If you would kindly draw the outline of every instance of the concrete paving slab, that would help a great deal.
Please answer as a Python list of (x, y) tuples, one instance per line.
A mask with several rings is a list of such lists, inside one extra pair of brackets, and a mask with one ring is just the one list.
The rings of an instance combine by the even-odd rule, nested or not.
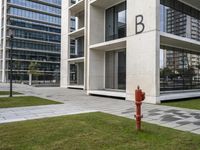
[(174, 128), (180, 130), (185, 131), (191, 131), (199, 129), (199, 126), (195, 125), (191, 123), (189, 124), (177, 127)]
[(199, 129), (191, 131), (191, 132), (196, 134), (200, 134), (200, 127)]
[[(92, 96), (87, 96), (86, 91), (60, 88), (51, 87), (47, 88), (40, 88), (32, 87), (24, 85), (18, 85), (14, 84), (14, 90), (18, 92), (22, 93), (26, 95), (36, 96), (53, 100), (55, 100), (65, 103), (63, 104), (56, 105), (38, 106), (28, 107), (14, 108), (0, 109), (0, 123), (12, 122), (15, 121), (44, 118), (49, 117), (60, 116), (74, 114), (88, 112), (99, 111), (129, 118), (134, 119), (135, 107), (134, 102), (130, 101), (126, 101), (112, 98)], [(199, 134), (200, 126), (200, 110), (194, 110), (172, 107), (159, 105), (147, 104), (142, 104), (142, 112), (144, 116), (143, 121), (159, 125), (184, 131), (189, 131), (194, 133)], [(0, 89), (9, 90), (9, 85), (7, 84), (0, 84)], [(4, 114), (6, 116), (4, 119)]]

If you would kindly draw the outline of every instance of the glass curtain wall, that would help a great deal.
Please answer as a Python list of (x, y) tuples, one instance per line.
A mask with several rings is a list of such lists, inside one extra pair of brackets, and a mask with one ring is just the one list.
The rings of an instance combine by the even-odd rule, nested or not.
[(54, 7), (38, 3), (33, 1), (21, 0), (8, 0), (8, 2), (14, 4), (22, 6), (33, 9), (46, 12), (49, 13), (57, 14), (61, 14), (61, 9), (59, 8)]
[(10, 10), (8, 11), (10, 15), (21, 17), (30, 18), (28, 19), (38, 20), (43, 22), (47, 22), (53, 24), (61, 24), (61, 18), (59, 17), (52, 16), (45, 14), (43, 14), (35, 12), (30, 11), (17, 8), (12, 7), (8, 9)]
[(161, 31), (165, 32), (179, 36), (184, 37), (195, 40), (200, 41), (200, 11), (182, 3), (180, 1), (174, 0), (161, 0), (160, 15), (161, 13)]
[(117, 5), (106, 10), (106, 38), (105, 36), (106, 41), (112, 40), (125, 37), (126, 35), (126, 2), (124, 2)]
[(61, 5), (61, 0), (40, 0), (43, 1), (47, 3), (51, 3), (54, 4)]
[[(161, 92), (165, 91), (169, 91), (186, 90), (200, 89), (200, 53), (182, 49), (178, 48), (171, 47), (161, 46), (160, 54), (160, 90)], [(188, 38), (193, 40), (200, 41), (200, 11), (179, 1), (169, 0), (160, 0), (161, 5), (160, 10), (161, 28), (160, 26), (161, 31), (169, 33), (175, 35)]]
[(161, 55), (160, 62), (160, 90), (163, 91), (185, 90), (200, 89), (200, 53), (188, 51), (181, 49), (169, 47), (161, 46), (162, 49), (160, 51)]
[(106, 82), (105, 88), (108, 89), (116, 89), (125, 90), (126, 88), (126, 51), (125, 49), (121, 49), (123, 50), (111, 51), (106, 52), (106, 76)]
[[(9, 16), (7, 22), (8, 31), (12, 29), (14, 37), (13, 44), (13, 49), (12, 53), (13, 57), (13, 79), (17, 82), (22, 82), (22, 80), (25, 84), (28, 80), (28, 74), (29, 66), (31, 62), (37, 62), (37, 70), (38, 74), (32, 77), (36, 79), (35, 83), (42, 83), (43, 81), (47, 83), (52, 82), (59, 82), (60, 70), (60, 39), (61, 28), (60, 30), (61, 20), (60, 16), (61, 10), (61, 0), (42, 0), (38, 1), (22, 0), (8, 0), (8, 7), (7, 12)], [(9, 74), (10, 61), (9, 63), (10, 56), (10, 51), (6, 51), (6, 59), (7, 81), (10, 79)], [(6, 44), (6, 48), (10, 49), (11, 44), (9, 39), (7, 39)]]
[(60, 27), (56, 26), (58, 27), (54, 26), (46, 26), (48, 25), (44, 23), (40, 23), (32, 21), (22, 20), (24, 19), (13, 18), (11, 17), (8, 23), (10, 24), (8, 25), (16, 26), (29, 29), (34, 29), (44, 31), (55, 33), (60, 34), (61, 32), (61, 31)]

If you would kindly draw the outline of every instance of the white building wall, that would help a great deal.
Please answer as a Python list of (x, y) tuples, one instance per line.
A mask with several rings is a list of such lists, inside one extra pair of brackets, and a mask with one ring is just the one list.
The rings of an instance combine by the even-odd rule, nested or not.
[[(2, 1), (0, 1), (0, 28), (2, 28)], [(0, 38), (1, 36), (1, 29), (0, 31)], [(1, 39), (0, 41), (0, 47), (1, 45)], [(0, 49), (1, 51), (1, 46)], [(1, 55), (0, 58), (1, 60)], [(1, 70), (1, 65), (0, 68)]]
[(87, 88), (87, 68), (88, 70), (87, 66), (88, 52), (88, 12), (87, 14), (88, 10), (88, 7), (89, 1), (85, 1), (84, 8), (85, 8), (84, 15), (84, 28), (85, 26), (84, 35), (85, 35), (84, 38), (84, 90), (88, 89)]
[[(61, 37), (62, 35), (61, 44), (61, 87), (76, 88), (86, 89), (87, 75), (87, 61), (86, 63), (87, 55), (87, 45), (88, 47), (87, 38), (87, 21), (88, 15), (86, 12), (88, 4), (88, 0), (84, 0), (78, 1), (77, 0), (75, 4), (71, 4), (71, 0), (63, 0), (62, 3), (62, 25)], [(78, 50), (78, 42), (76, 39), (81, 37), (85, 38), (84, 39), (84, 47), (82, 51), (84, 51), (84, 55), (80, 57), (76, 58), (70, 58), (70, 40), (75, 38), (76, 42), (76, 53)], [(70, 71), (70, 64), (74, 64), (75, 63), (83, 63), (83, 66), (84, 70), (78, 70), (77, 75), (77, 81), (78, 85), (71, 85), (70, 82), (70, 75), (69, 77)], [(71, 17), (75, 17), (76, 26), (75, 27), (75, 31), (71, 32), (70, 30), (71, 22)], [(79, 81), (81, 81), (78, 79), (82, 79), (85, 81), (78, 82)], [(78, 76), (80, 75), (84, 75), (82, 77)], [(81, 85), (78, 84), (81, 83)], [(84, 72), (82, 73), (79, 72)]]
[[(126, 90), (126, 100), (134, 100), (134, 91), (139, 84), (146, 93), (146, 98), (148, 102), (153, 103), (157, 103), (159, 95), (159, 57), (160, 53), (159, 24), (160, 0), (152, 0), (148, 1), (148, 5), (146, 5), (146, 0), (127, 0), (127, 37), (123, 38), (126, 44), (123, 44), (126, 49), (127, 55), (127, 63)], [(121, 49), (117, 44), (117, 39), (115, 44), (107, 44), (113, 42), (111, 41), (105, 42), (105, 10), (107, 7), (104, 8), (90, 5), (89, 14), (89, 21), (90, 25), (89, 30), (89, 45), (88, 68), (88, 89), (89, 93), (94, 90), (100, 90), (105, 89), (105, 51), (110, 50)], [(135, 21), (137, 15), (143, 15), (144, 19), (145, 30), (141, 34), (136, 35), (136, 19)], [(142, 26), (138, 26), (138, 30), (140, 30)], [(102, 48), (98, 48), (98, 44), (102, 46)], [(118, 3), (113, 2), (113, 6)], [(97, 48), (90, 48), (95, 46)], [(122, 39), (118, 39), (119, 42)]]
[(68, 20), (71, 19), (67, 16), (69, 16), (68, 6), (69, 8), (69, 0), (62, 0), (62, 15), (61, 19), (62, 17), (61, 30), (61, 38), (62, 36), (61, 41), (61, 70), (60, 83), (61, 87), (67, 87), (68, 85), (68, 79), (69, 81), (68, 77), (69, 73), (68, 68), (68, 51), (70, 48), (69, 44), (67, 43), (69, 43), (69, 39), (68, 35), (69, 31), (69, 25), (70, 21)]
[(6, 57), (6, 29), (7, 15), (7, 0), (4, 0), (4, 12), (2, 12), (4, 16), (3, 29), (3, 42), (1, 43), (2, 45), (3, 50), (2, 55), (2, 61), (3, 59), (2, 66), (2, 76), (1, 80), (2, 82), (6, 82), (6, 59), (5, 61)]
[[(142, 88), (142, 90), (146, 92), (146, 101), (151, 102), (149, 103), (154, 103), (158, 102), (159, 92), (160, 94), (159, 83), (159, 64), (160, 50), (159, 27), (160, 29), (159, 20), (160, 4), (159, 0), (148, 0), (148, 5), (146, 5), (147, 1), (145, 0), (127, 0), (127, 58), (127, 78), (126, 87), (127, 85), (126, 94), (127, 94), (126, 99), (129, 100), (134, 100), (134, 91), (138, 85)], [(144, 30), (141, 34), (136, 34), (136, 15), (142, 15), (143, 17)], [(138, 31), (142, 30), (143, 27), (140, 24), (138, 27)], [(140, 20), (140, 18), (137, 19)]]
[[(170, 37), (164, 38), (167, 34), (160, 31), (160, 0), (127, 0), (127, 37), (110, 41), (105, 41), (105, 10), (108, 8), (124, 1), (125, 0), (84, 0), (87, 2), (85, 6), (85, 22), (84, 37), (86, 40), (84, 61), (85, 87), (88, 94), (94, 94), (93, 92), (98, 90), (106, 93), (105, 88), (105, 52), (120, 49), (126, 48), (126, 60), (127, 58), (126, 67), (126, 87), (125, 96), (126, 100), (134, 100), (134, 92), (138, 85), (139, 85), (146, 94), (145, 102), (152, 103), (159, 103), (163, 97), (160, 93), (160, 44), (173, 42), (174, 38), (181, 39), (180, 43), (185, 43), (187, 45), (192, 40), (170, 35)], [(69, 18), (67, 21), (66, 16), (70, 16), (67, 7), (69, 0), (63, 0), (62, 21), (62, 34), (61, 79), (61, 87), (67, 87), (69, 71), (67, 63), (69, 46), (69, 39), (67, 34), (69, 27)], [(144, 24), (144, 30), (140, 33), (136, 35), (136, 27), (140, 31), (143, 29)], [(139, 17), (136, 21), (138, 15), (143, 16), (143, 20)], [(199, 43), (200, 42), (194, 42), (196, 47)], [(136, 26), (137, 22), (141, 22)]]

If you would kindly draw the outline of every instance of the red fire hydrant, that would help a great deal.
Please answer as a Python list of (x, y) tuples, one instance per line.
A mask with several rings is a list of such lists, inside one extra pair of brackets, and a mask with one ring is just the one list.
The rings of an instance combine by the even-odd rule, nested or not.
[(135, 90), (135, 97), (136, 111), (136, 116), (135, 114), (136, 122), (136, 130), (139, 130), (137, 131), (141, 130), (141, 118), (143, 117), (141, 113), (141, 109), (142, 101), (144, 101), (145, 97), (145, 93), (143, 92), (142, 91), (138, 85), (137, 90)]

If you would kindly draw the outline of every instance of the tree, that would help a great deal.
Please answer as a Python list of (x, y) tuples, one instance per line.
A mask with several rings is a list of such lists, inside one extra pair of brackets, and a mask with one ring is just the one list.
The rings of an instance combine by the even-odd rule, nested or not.
[(39, 66), (37, 62), (31, 62), (29, 65), (28, 69), (29, 79), (29, 85), (32, 85), (32, 76), (35, 76), (33, 75), (38, 76), (39, 75), (38, 68)]
[(189, 66), (188, 68), (184, 70), (184, 74), (186, 78), (188, 78), (192, 80), (195, 75), (196, 75), (195, 70), (194, 68)]
[(171, 77), (173, 74), (172, 70), (171, 69), (166, 67), (166, 68), (160, 70), (160, 74), (161, 78)]

